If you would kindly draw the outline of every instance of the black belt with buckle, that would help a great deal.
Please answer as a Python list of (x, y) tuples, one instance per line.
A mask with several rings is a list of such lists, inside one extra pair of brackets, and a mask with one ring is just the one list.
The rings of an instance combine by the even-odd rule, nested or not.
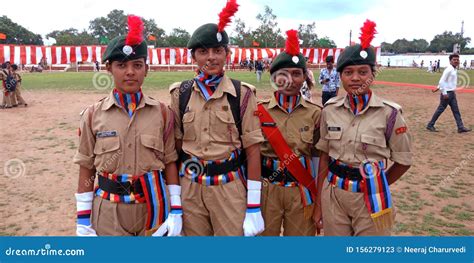
[[(243, 165), (243, 155), (239, 154), (238, 157), (228, 161), (223, 162), (219, 164), (215, 163), (205, 165), (203, 168), (204, 168), (203, 173), (207, 175), (208, 176), (216, 176), (236, 171)], [(182, 151), (180, 154), (180, 161), (184, 164), (187, 160), (191, 159), (191, 156), (187, 154)]]
[(144, 194), (143, 189), (139, 179), (132, 182), (126, 181), (128, 182), (121, 182), (115, 181), (103, 176), (99, 175), (98, 176), (98, 180), (99, 188), (107, 192), (112, 194), (123, 195), (130, 195), (131, 193), (138, 194)]
[(341, 178), (343, 179), (347, 179), (355, 181), (360, 181), (363, 179), (358, 168), (352, 168), (345, 166), (337, 165), (335, 161), (334, 161), (329, 164), (329, 171)]
[(291, 174), (286, 168), (279, 170), (276, 171), (264, 165), (262, 165), (262, 177), (269, 180), (271, 182), (281, 182), (285, 183), (298, 182)]

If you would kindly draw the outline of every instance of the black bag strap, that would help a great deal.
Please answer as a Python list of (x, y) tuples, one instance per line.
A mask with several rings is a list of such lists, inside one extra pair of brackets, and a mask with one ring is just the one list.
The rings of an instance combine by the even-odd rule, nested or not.
[(187, 106), (191, 96), (193, 84), (194, 84), (194, 79), (190, 79), (192, 80), (187, 80), (182, 82), (179, 89), (179, 111), (181, 123), (181, 132), (184, 133), (184, 129), (182, 124), (182, 120)]
[(233, 117), (235, 122), (238, 129), (239, 135), (240, 137), (242, 134), (242, 129), (241, 114), (240, 110), (241, 86), (241, 81), (233, 79), (231, 79), (232, 82), (236, 92), (236, 97), (233, 96), (229, 94), (227, 94), (227, 98), (230, 105)]

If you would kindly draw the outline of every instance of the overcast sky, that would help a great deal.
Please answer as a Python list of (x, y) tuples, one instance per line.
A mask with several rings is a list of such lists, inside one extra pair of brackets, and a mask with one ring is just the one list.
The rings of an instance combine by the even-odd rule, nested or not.
[[(353, 40), (358, 36), (361, 25), (368, 18), (376, 22), (378, 33), (373, 44), (378, 45), (382, 42), (392, 42), (400, 38), (411, 40), (415, 38), (423, 38), (429, 42), (437, 34), (446, 31), (461, 32), (461, 23), (464, 19), (464, 36), (474, 38), (474, 17), (470, 3), (466, 0), (457, 1), (439, 0), (422, 1), (410, 0), (357, 0), (238, 0), (240, 7), (236, 17), (243, 19), (247, 25), (254, 29), (259, 25), (255, 15), (263, 11), (265, 5), (269, 5), (277, 17), (279, 27), (284, 31), (297, 28), (300, 23), (305, 24), (316, 22), (316, 33), (321, 37), (326, 36), (335, 41), (338, 47), (345, 47), (349, 42), (349, 30), (353, 30)], [(80, 30), (89, 28), (89, 21), (97, 17), (104, 16), (114, 9), (124, 10), (128, 14), (133, 14), (141, 16), (147, 19), (154, 18), (158, 26), (169, 32), (174, 28), (181, 27), (192, 33), (199, 25), (210, 22), (217, 23), (217, 15), (225, 4), (226, 0), (174, 0), (168, 1), (134, 0), (25, 0), (7, 5), (1, 4), (0, 15), (5, 15), (17, 23), (36, 33), (44, 35), (54, 30), (60, 30), (73, 27)], [(229, 33), (233, 34), (233, 24), (231, 24)], [(468, 45), (473, 48), (474, 43)]]

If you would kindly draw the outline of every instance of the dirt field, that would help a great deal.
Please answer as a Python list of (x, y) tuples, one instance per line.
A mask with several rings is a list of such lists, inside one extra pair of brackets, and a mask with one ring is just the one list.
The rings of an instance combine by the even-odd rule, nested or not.
[[(80, 111), (88, 105), (104, 96), (98, 93), (65, 91), (38, 91), (24, 92), (24, 96), (29, 104), (27, 108), (0, 109), (0, 189), (0, 235), (75, 235), (75, 205), (74, 194), (77, 188), (78, 166), (71, 163), (77, 144), (77, 131)], [(414, 137), (415, 163), (406, 175), (393, 186), (392, 191), (398, 212), (394, 231), (394, 235), (474, 235), (474, 205), (473, 201), (474, 159), (474, 132), (458, 135), (452, 114), (449, 109), (443, 114), (436, 126), (441, 132), (431, 134), (424, 129), (439, 101), (439, 97), (426, 90), (390, 87), (378, 89), (374, 92), (383, 97), (395, 101), (402, 105), (410, 130)], [(458, 100), (466, 126), (473, 128), (474, 116), (471, 106), (474, 99), (474, 94), (458, 94)], [(150, 92), (144, 91), (155, 98), (169, 100), (167, 91), (156, 91)], [(312, 95), (319, 103), (321, 95), (317, 93)], [(259, 97), (269, 96), (269, 92), (262, 92)]]

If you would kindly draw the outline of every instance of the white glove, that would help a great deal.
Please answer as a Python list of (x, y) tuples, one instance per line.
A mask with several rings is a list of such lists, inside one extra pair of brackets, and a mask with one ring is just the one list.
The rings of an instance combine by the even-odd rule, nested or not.
[(158, 230), (153, 233), (152, 236), (164, 236), (167, 232), (169, 236), (181, 236), (182, 226), (182, 217), (181, 194), (181, 187), (178, 185), (168, 185), (168, 189), (170, 194), (171, 210), (167, 218), (163, 224), (158, 228)]
[(92, 227), (90, 219), (91, 215), (92, 206), (92, 202), (94, 194), (93, 192), (86, 192), (82, 193), (76, 193), (75, 196), (77, 204), (77, 221), (76, 232), (77, 236), (97, 236), (96, 231)]
[(262, 183), (259, 181), (247, 180), (248, 191), (247, 194), (247, 208), (246, 215), (244, 221), (243, 227), (244, 231), (244, 236), (255, 236), (263, 232), (264, 228), (264, 221), (261, 212), (260, 208), (261, 190)]

